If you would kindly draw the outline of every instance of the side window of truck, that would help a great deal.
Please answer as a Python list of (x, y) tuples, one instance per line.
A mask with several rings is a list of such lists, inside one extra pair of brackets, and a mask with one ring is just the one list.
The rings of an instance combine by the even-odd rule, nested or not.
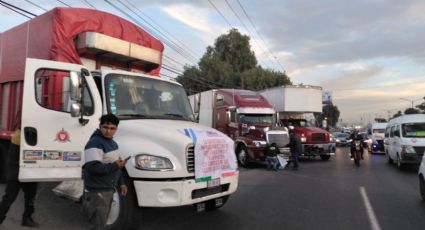
[[(35, 85), (36, 99), (39, 105), (47, 109), (63, 112), (69, 113), (71, 110), (71, 105), (76, 101), (72, 101), (70, 95), (70, 75), (69, 71), (61, 70), (41, 69), (36, 72), (35, 79)], [(89, 89), (85, 88), (83, 93), (84, 115), (89, 115), (93, 114), (93, 103), (91, 95)]]

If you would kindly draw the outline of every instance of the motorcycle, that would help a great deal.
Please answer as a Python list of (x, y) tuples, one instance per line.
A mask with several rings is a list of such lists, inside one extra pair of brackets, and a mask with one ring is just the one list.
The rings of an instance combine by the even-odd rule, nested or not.
[(362, 141), (360, 140), (354, 140), (354, 164), (358, 167), (360, 166), (361, 154), (362, 156), (363, 148)]

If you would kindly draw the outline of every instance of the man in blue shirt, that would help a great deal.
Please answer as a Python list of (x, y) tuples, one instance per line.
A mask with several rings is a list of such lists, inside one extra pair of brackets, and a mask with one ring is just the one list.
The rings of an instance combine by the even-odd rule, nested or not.
[(115, 188), (119, 183), (121, 195), (126, 195), (128, 190), (122, 178), (121, 169), (126, 165), (126, 160), (122, 160), (119, 155), (117, 143), (113, 139), (117, 129), (119, 122), (118, 118), (112, 114), (109, 114), (101, 116), (99, 129), (95, 130), (85, 147), (85, 164), (83, 165), (84, 173), (84, 190), (83, 211), (87, 216), (89, 220), (89, 229), (105, 229), (106, 224)]

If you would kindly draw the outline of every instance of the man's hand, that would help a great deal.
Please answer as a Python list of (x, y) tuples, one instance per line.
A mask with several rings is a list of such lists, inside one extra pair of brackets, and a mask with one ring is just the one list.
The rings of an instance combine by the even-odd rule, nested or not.
[(123, 183), (120, 187), (120, 192), (122, 196), (126, 196), (128, 191), (128, 187), (124, 184)]
[(117, 164), (118, 168), (122, 169), (122, 167), (123, 169), (126, 163), (126, 161), (121, 159), (118, 160), (114, 162)]

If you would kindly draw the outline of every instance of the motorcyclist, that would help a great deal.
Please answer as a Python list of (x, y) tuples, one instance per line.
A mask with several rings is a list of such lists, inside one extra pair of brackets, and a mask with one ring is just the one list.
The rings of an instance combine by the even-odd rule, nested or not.
[[(350, 150), (351, 156), (350, 156), (352, 160), (354, 158), (355, 144), (355, 140), (360, 140), (362, 144), (364, 140), (364, 139), (362, 135), (359, 134), (359, 130), (358, 129), (354, 129), (352, 133), (351, 133), (349, 138), (351, 141)], [(361, 159), (363, 159), (363, 151), (361, 151)], [(361, 146), (363, 147), (363, 143)]]

